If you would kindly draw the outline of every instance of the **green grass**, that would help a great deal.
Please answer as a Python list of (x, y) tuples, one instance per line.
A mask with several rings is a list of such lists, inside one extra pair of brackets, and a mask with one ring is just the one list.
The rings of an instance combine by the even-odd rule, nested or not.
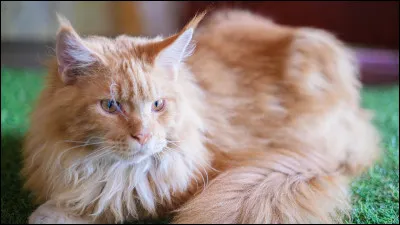
[[(399, 85), (385, 87), (363, 89), (363, 103), (365, 107), (372, 109), (376, 112), (375, 123), (383, 135), (383, 146), (386, 150), (382, 161), (353, 183), (352, 189), (353, 193), (353, 205), (352, 220), (347, 223), (399, 223), (399, 217), (399, 131)], [(31, 110), (31, 106), (42, 87), (42, 77), (43, 71), (30, 71), (2, 69), (1, 76), (1, 223), (25, 223), (27, 218), (33, 209), (28, 193), (21, 189), (22, 179), (18, 176), (21, 165), (21, 141), (29, 123), (27, 116)]]
[(363, 105), (367, 108), (373, 109), (376, 115), (375, 119), (375, 123), (380, 131), (383, 138), (382, 146), (385, 150), (382, 161), (353, 183), (352, 187), (353, 195), (353, 204), (352, 223), (395, 223), (399, 224), (399, 87), (397, 86), (382, 88), (368, 88), (363, 91)]

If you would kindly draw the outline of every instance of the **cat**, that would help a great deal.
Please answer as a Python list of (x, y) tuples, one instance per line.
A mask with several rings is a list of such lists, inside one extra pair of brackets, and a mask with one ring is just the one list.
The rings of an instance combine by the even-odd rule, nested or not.
[(356, 60), (349, 47), (329, 32), (315, 28), (286, 26), (245, 10), (231, 9), (199, 14), (179, 32), (169, 37), (142, 38), (122, 35), (113, 39), (98, 36), (80, 37), (66, 18), (59, 16), (60, 25), (56, 40), (56, 55), (50, 62), (46, 84), (32, 113), (30, 127), (23, 146), (23, 175), (26, 181), (24, 187), (34, 193), (36, 203), (41, 205), (29, 216), (29, 223), (119, 223), (130, 220), (163, 218), (172, 215), (172, 223), (324, 223), (341, 222), (350, 213), (349, 190), (351, 181), (373, 165), (380, 155), (380, 137), (372, 122), (373, 114), (361, 107), (359, 72)]

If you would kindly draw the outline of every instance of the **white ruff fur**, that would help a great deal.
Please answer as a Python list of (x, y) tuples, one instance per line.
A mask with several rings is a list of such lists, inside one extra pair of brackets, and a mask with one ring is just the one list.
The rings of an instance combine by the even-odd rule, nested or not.
[[(194, 160), (186, 151), (182, 151), (182, 147), (173, 151), (169, 151), (158, 159), (152, 157), (142, 161), (138, 164), (134, 164), (127, 161), (122, 161), (100, 153), (90, 157), (80, 158), (70, 155), (66, 155), (61, 165), (58, 160), (61, 154), (52, 154), (52, 163), (42, 165), (42, 169), (48, 170), (49, 174), (48, 181), (51, 182), (49, 193), (51, 194), (50, 198), (60, 207), (68, 209), (71, 213), (80, 214), (89, 209), (92, 212), (90, 216), (95, 220), (99, 218), (105, 219), (109, 222), (121, 222), (127, 219), (140, 219), (139, 211), (146, 210), (149, 216), (157, 216), (156, 209), (158, 204), (164, 205), (171, 203), (171, 198), (174, 193), (185, 192), (190, 182), (202, 173), (206, 173), (204, 166), (206, 163), (201, 158)], [(196, 151), (201, 145), (199, 140), (197, 143), (191, 143), (198, 146), (189, 150)], [(204, 183), (203, 180), (198, 180), (199, 183)]]

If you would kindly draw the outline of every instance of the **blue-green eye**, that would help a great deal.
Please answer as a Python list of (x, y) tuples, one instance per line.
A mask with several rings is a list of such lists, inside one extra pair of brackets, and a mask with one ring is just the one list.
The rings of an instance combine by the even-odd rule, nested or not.
[(166, 100), (161, 99), (156, 101), (155, 101), (152, 106), (152, 111), (155, 112), (159, 112), (163, 110), (165, 108)]
[(101, 104), (102, 109), (109, 113), (114, 113), (118, 110), (120, 103), (117, 102), (113, 100), (108, 99), (106, 100), (101, 100), (100, 104)]

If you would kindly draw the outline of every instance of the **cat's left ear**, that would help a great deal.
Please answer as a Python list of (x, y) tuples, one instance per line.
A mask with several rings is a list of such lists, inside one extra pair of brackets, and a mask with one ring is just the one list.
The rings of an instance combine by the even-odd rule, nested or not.
[(155, 64), (158, 66), (171, 67), (175, 67), (179, 66), (179, 64), (183, 62), (185, 58), (189, 57), (192, 53), (195, 47), (193, 43), (191, 43), (194, 30), (193, 28), (190, 28), (178, 36), (174, 38), (173, 42), (162, 50), (161, 51), (157, 56), (155, 60)]
[(168, 69), (174, 74), (174, 78), (176, 78), (177, 70), (185, 59), (191, 55), (195, 49), (195, 45), (192, 41), (193, 34), (196, 27), (201, 20), (205, 16), (206, 12), (203, 13), (194, 17), (182, 30), (182, 31), (158, 43), (158, 47), (161, 48), (156, 57), (154, 62), (156, 66), (160, 66)]
[(60, 25), (59, 29), (57, 33), (56, 42), (56, 52), (58, 68), (58, 72), (62, 80), (66, 84), (71, 84), (75, 83), (78, 78), (78, 75), (82, 75), (90, 67), (101, 61), (99, 55), (90, 49), (76, 32), (70, 23), (66, 18), (59, 14), (56, 14)]

